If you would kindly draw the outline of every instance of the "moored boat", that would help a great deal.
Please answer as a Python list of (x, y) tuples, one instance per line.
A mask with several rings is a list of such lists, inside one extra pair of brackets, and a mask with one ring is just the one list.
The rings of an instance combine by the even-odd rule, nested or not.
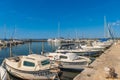
[(58, 66), (54, 64), (51, 64), (49, 58), (46, 57), (41, 55), (33, 54), (31, 54), (27, 56), (23, 56), (11, 57), (4, 60), (4, 66), (7, 71), (12, 75), (19, 78), (23, 79), (32, 80), (40, 79), (41, 80), (52, 80), (57, 78), (58, 79), (59, 79), (58, 74), (60, 72), (58, 68), (57, 68)]
[(45, 54), (50, 58), (51, 61), (56, 62), (60, 65), (61, 65), (60, 68), (66, 69), (77, 70), (81, 70), (88, 66), (91, 61), (90, 59), (84, 56), (78, 56), (77, 54), (73, 53), (47, 53), (49, 54)]
[(61, 45), (60, 45), (56, 51), (56, 52), (60, 53), (58, 52), (62, 53), (66, 52), (79, 53), (85, 53), (96, 52), (100, 52), (100, 50), (91, 49), (83, 48), (79, 45), (71, 44), (63, 44)]

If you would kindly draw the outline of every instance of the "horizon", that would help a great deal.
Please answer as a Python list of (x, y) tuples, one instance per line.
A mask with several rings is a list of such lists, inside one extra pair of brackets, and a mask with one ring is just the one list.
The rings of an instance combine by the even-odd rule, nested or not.
[[(104, 36), (104, 16), (106, 16), (107, 22), (107, 23), (111, 24), (115, 24), (119, 23), (120, 24), (120, 13), (119, 9), (120, 5), (119, 6), (120, 2), (119, 0), (98, 0), (83, 0), (85, 1), (77, 0), (16, 0), (1, 0), (0, 3), (0, 12), (1, 10), (0, 17), (0, 39), (10, 39), (11, 37), (15, 39), (25, 39), (32, 38), (30, 39), (55, 38), (61, 37), (68, 38), (77, 38), (75, 37), (82, 38), (103, 38)], [(120, 37), (120, 32), (119, 34), (120, 26), (120, 25), (113, 25), (112, 26), (115, 37)]]

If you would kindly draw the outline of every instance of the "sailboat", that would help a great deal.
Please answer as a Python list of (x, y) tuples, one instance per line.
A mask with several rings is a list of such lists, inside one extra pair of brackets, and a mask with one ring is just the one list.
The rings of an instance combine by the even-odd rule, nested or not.
[[(113, 39), (113, 33), (111, 32), (110, 25), (109, 24), (107, 25), (107, 22), (106, 22), (106, 16), (104, 16), (104, 38), (101, 39), (92, 43), (92, 45), (94, 45), (94, 46), (100, 46), (100, 47), (104, 47), (104, 48), (110, 47), (113, 44), (114, 41), (112, 39)], [(112, 39), (111, 39), (112, 38)]]
[(52, 39), (48, 39), (48, 42), (60, 43), (65, 40), (62, 38), (60, 38), (60, 22), (58, 22), (58, 38)]

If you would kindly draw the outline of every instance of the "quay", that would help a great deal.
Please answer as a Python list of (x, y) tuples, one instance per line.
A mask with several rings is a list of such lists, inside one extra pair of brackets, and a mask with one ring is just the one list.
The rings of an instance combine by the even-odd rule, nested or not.
[(10, 44), (13, 46), (15, 46), (19, 44), (22, 44), (30, 42), (47, 42), (47, 39), (4, 39), (6, 40), (2, 39), (0, 41), (0, 48), (5, 48), (10, 46)]
[[(85, 68), (81, 73), (76, 76), (73, 80), (120, 80), (120, 41), (119, 41), (115, 43), (107, 50), (99, 57), (97, 58), (96, 59), (94, 62), (90, 64), (90, 66)], [(110, 67), (114, 68), (116, 76), (116, 78), (107, 78), (106, 71), (106, 69), (112, 68)]]

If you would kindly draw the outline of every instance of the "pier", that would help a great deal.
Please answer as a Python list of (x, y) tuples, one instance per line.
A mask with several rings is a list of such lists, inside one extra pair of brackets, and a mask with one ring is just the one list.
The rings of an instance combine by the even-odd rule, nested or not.
[[(96, 59), (92, 64), (91, 62), (90, 66), (85, 68), (81, 73), (76, 76), (73, 80), (120, 80), (120, 41), (118, 41), (118, 42), (114, 44), (99, 57), (97, 58)], [(107, 75), (106, 69), (111, 69), (109, 68), (114, 68), (115, 72), (115, 76), (117, 77), (114, 78), (109, 78)]]

